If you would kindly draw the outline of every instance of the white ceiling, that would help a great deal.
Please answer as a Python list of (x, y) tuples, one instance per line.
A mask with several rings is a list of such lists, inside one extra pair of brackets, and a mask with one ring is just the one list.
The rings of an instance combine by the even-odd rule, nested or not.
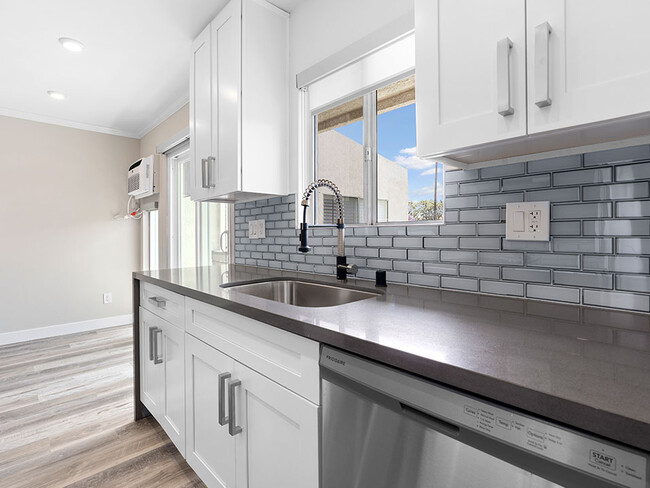
[[(226, 4), (228, 0), (119, 0), (99, 1), (77, 0), (0, 0), (0, 114), (139, 138), (189, 101), (189, 56), (191, 41)], [(58, 42), (58, 37), (70, 37), (80, 41), (86, 46), (82, 53), (68, 52)], [(303, 0), (272, 0), (279, 7), (290, 11)], [(47, 89), (64, 92), (67, 98), (63, 101), (54, 100), (47, 95)]]

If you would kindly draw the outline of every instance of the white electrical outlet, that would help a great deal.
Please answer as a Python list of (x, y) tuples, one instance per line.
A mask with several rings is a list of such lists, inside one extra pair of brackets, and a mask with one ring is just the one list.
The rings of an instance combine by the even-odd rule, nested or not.
[(506, 203), (506, 240), (512, 240), (541, 241), (550, 241), (550, 202), (523, 202), (521, 203)]
[(111, 304), (112, 302), (112, 293), (110, 292), (105, 292), (107, 293), (103, 293), (103, 303), (106, 304)]
[(265, 232), (265, 220), (253, 220), (249, 222), (249, 239), (261, 239), (266, 237)]

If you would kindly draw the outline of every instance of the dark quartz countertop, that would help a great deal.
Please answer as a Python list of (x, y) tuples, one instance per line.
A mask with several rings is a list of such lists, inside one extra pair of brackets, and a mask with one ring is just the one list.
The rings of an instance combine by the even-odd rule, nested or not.
[[(321, 308), (295, 307), (243, 294), (232, 288), (222, 288), (221, 284), (285, 276), (336, 283), (334, 277), (235, 265), (135, 272), (133, 277), (306, 337), (573, 427), (650, 451), (650, 315), (521, 299), (392, 284), (378, 297), (337, 306)], [(348, 286), (374, 289), (374, 282), (351, 279)]]

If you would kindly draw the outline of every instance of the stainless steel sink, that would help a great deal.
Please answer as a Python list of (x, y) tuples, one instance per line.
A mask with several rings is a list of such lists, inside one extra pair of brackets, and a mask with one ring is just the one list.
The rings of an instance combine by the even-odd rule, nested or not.
[(225, 288), (231, 288), (238, 292), (286, 304), (305, 307), (326, 307), (344, 304), (375, 297), (381, 294), (377, 293), (333, 285), (297, 280), (267, 280), (262, 282), (234, 283), (221, 286)]

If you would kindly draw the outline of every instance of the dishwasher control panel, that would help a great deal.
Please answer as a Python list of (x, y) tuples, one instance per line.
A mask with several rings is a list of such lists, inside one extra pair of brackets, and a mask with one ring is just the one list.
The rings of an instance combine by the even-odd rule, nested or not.
[(497, 406), (454, 390), (361, 358), (324, 346), (321, 355), (320, 365), (387, 395), (420, 411), (455, 425), (461, 426), (556, 462), (626, 488), (648, 488), (648, 457), (640, 452), (612, 442), (607, 442), (539, 419)]
[[(630, 488), (647, 488), (647, 458), (629, 451), (536, 419), (493, 406), (481, 401), (464, 397), (462, 413), (448, 404), (447, 416), (450, 420), (487, 435), (553, 460)], [(454, 392), (440, 388), (443, 398), (452, 395), (463, 398)], [(436, 414), (441, 415), (441, 402), (436, 402)], [(461, 400), (453, 397), (441, 401), (445, 403)]]

